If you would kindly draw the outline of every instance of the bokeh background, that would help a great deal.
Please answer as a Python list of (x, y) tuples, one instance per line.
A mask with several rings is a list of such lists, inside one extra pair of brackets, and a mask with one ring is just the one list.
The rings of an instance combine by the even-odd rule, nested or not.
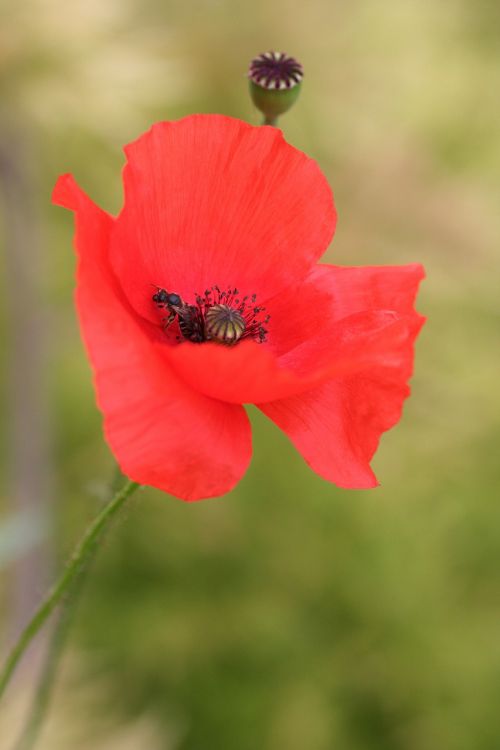
[[(282, 49), (302, 60), (306, 75), (299, 104), (280, 121), (288, 141), (317, 159), (333, 187), (340, 218), (336, 238), (325, 259), (342, 264), (425, 263), (427, 275), (418, 306), (429, 318), (417, 346), (416, 370), (402, 423), (383, 438), (374, 466), (382, 484), (376, 491), (342, 491), (314, 476), (281, 433), (254, 410), (254, 461), (242, 483), (225, 498), (188, 505), (149, 489), (133, 500), (108, 536), (81, 598), (39, 750), (226, 750), (438, 750), (498, 750), (500, 743), (500, 602), (499, 176), (500, 4), (494, 0), (356, 0), (323, 0), (238, 3), (227, 0), (91, 0), (69, 3), (62, 0), (3, 0), (0, 11), (1, 338), (2, 427), (0, 561), (2, 654), (108, 494), (115, 468), (105, 443), (72, 303), (74, 267), (72, 215), (49, 204), (56, 175), (70, 170), (101, 206), (114, 213), (121, 205), (122, 146), (159, 119), (172, 119), (194, 112), (220, 112), (260, 123), (247, 95), (245, 72), (250, 57), (269, 48)], [(18, 733), (43, 644), (40, 640), (10, 692), (0, 719), (0, 747), (7, 750)]]

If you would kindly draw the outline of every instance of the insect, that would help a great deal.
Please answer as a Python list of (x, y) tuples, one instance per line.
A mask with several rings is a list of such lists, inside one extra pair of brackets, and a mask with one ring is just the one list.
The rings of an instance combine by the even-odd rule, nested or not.
[(183, 337), (187, 340), (198, 343), (205, 341), (204, 323), (203, 318), (198, 307), (185, 303), (177, 293), (169, 292), (163, 288), (157, 287), (157, 290), (152, 299), (158, 308), (163, 308), (168, 311), (169, 315), (163, 320), (164, 328), (166, 331), (177, 317), (179, 329)]

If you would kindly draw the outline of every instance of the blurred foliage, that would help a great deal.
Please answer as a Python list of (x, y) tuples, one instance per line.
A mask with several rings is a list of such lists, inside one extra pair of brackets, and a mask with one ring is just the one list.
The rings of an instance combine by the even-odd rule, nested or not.
[(250, 57), (269, 48), (282, 48), (302, 61), (306, 74), (300, 103), (281, 121), (288, 140), (317, 159), (334, 188), (341, 222), (327, 258), (343, 264), (425, 263), (428, 275), (418, 306), (429, 318), (417, 347), (416, 373), (402, 423), (384, 438), (374, 466), (383, 486), (367, 493), (340, 491), (312, 474), (278, 430), (253, 410), (255, 458), (243, 483), (223, 499), (188, 506), (149, 489), (136, 498), (106, 541), (82, 604), (73, 640), (74, 664), (62, 680), (53, 709), (54, 720), (83, 715), (86, 721), (67, 747), (97, 747), (102, 725), (114, 727), (147, 714), (159, 728), (160, 740), (130, 740), (130, 747), (184, 750), (254, 749), (321, 750), (497, 750), (500, 744), (500, 524), (498, 286), (500, 140), (498, 136), (499, 5), (491, 0), (455, 0), (375, 3), (317, 0), (292, 6), (282, 0), (236, 5), (226, 0), (63, 3), (59, 0), (4, 1), (0, 28), (0, 90), (3, 118), (22, 132), (32, 163), (46, 250), (39, 282), (51, 328), (50, 390), (57, 496), (55, 540), (61, 562), (98, 506), (114, 468), (106, 447), (72, 306), (71, 217), (49, 205), (50, 190), (59, 172), (71, 171), (102, 207), (117, 212), (121, 202), (121, 146), (157, 120), (199, 111), (217, 111), (260, 122), (248, 99), (244, 73)]

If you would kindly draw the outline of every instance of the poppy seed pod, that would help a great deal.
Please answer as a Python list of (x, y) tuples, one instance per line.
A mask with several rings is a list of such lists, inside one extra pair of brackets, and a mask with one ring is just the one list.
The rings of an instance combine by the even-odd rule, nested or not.
[(300, 91), (303, 74), (303, 68), (298, 61), (282, 52), (268, 51), (251, 60), (248, 72), (250, 95), (255, 105), (264, 115), (265, 119), (264, 124), (276, 124), (277, 117), (290, 109), (297, 99)]

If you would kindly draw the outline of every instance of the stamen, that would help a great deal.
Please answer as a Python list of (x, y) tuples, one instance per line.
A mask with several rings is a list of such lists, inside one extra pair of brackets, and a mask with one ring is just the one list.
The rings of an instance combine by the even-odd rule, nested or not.
[[(205, 330), (207, 339), (217, 340), (227, 344), (233, 344), (243, 339), (250, 338), (261, 343), (265, 341), (268, 332), (265, 326), (269, 321), (270, 316), (262, 318), (261, 313), (265, 311), (264, 307), (255, 305), (257, 294), (239, 296), (239, 289), (229, 287), (223, 291), (215, 284), (212, 288), (206, 289), (203, 297), (196, 295), (196, 301), (201, 315), (205, 321)], [(230, 332), (223, 335), (222, 329), (217, 336), (211, 326), (221, 325), (227, 316), (231, 317), (228, 328)]]
[(222, 291), (219, 286), (215, 285), (205, 290), (203, 295), (196, 294), (194, 304), (185, 301), (177, 294), (158, 287), (152, 299), (157, 307), (169, 312), (168, 318), (164, 318), (164, 329), (167, 330), (176, 318), (181, 336), (177, 335), (177, 340), (185, 339), (195, 343), (202, 343), (206, 341), (212, 341), (227, 345), (235, 345), (238, 341), (249, 338), (261, 343), (265, 341), (268, 332), (266, 327), (271, 316), (262, 316), (265, 308), (256, 304), (256, 294), (240, 296), (238, 288), (228, 287)]

